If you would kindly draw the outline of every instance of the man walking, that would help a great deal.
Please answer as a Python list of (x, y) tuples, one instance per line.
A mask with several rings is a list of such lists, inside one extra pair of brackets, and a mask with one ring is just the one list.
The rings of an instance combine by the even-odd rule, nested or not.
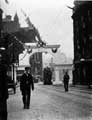
[(22, 93), (22, 98), (24, 106), (24, 109), (29, 109), (30, 105), (30, 99), (31, 93), (31, 89), (34, 90), (34, 84), (32, 75), (30, 73), (30, 68), (29, 67), (25, 67), (25, 71), (23, 75), (21, 76), (20, 81), (20, 89)]
[(68, 88), (69, 78), (70, 80), (68, 73), (66, 72), (63, 78), (64, 86), (65, 92), (68, 92)]

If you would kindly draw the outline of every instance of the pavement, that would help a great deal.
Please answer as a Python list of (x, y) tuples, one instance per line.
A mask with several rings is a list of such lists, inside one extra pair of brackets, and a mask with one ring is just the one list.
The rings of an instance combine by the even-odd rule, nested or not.
[(8, 120), (92, 120), (92, 101), (91, 103), (92, 95), (92, 90), (87, 89), (87, 87), (79, 86), (73, 87), (75, 86), (70, 87), (69, 89), (69, 93), (65, 93), (62, 85), (45, 85), (45, 86), (41, 83), (37, 84), (35, 84), (35, 89), (32, 93), (31, 98), (31, 102), (30, 109), (23, 109), (23, 106), (21, 93), (19, 89), (19, 85), (18, 85), (16, 90), (16, 94), (13, 94), (12, 90), (9, 91), (9, 97), (7, 107), (8, 105)]

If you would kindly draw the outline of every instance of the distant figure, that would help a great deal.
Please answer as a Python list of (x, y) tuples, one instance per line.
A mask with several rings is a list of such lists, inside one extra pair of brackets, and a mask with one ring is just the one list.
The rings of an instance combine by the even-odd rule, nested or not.
[(46, 83), (47, 77), (47, 71), (45, 67), (43, 73), (43, 78), (44, 82), (43, 80), (45, 86)]
[(27, 67), (25, 67), (25, 71), (23, 75), (21, 76), (20, 81), (20, 89), (22, 93), (23, 98), (22, 96), (22, 98), (24, 106), (24, 109), (29, 109), (30, 107), (30, 99), (31, 93), (31, 89), (34, 90), (34, 84), (32, 75), (31, 75), (29, 70), (31, 70)]
[(52, 80), (51, 82), (52, 78), (52, 72), (50, 68), (48, 67), (44, 68), (43, 74), (44, 76), (44, 85), (52, 85)]
[(52, 78), (52, 72), (50, 68), (48, 66), (47, 69), (47, 74), (48, 84), (51, 85), (52, 85), (52, 80), (51, 82)]
[(64, 86), (65, 92), (68, 92), (68, 86), (70, 77), (69, 76), (67, 72), (66, 72), (63, 78)]

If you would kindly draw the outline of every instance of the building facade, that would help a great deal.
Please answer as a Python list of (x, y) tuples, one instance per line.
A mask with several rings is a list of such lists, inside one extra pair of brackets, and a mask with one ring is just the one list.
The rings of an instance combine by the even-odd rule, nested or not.
[(31, 57), (30, 55), (29, 62), (31, 66), (31, 70), (34, 76), (35, 76), (39, 75), (41, 80), (42, 80), (42, 73), (43, 69), (42, 71), (43, 66), (42, 55), (42, 53), (41, 52), (37, 53), (34, 53)]
[[(26, 27), (20, 27), (18, 15), (16, 13), (13, 20), (12, 21), (12, 17), (9, 15), (6, 16), (3, 20), (3, 24), (2, 28), (3, 26), (3, 31), (4, 35), (7, 35), (6, 39), (8, 39), (10, 41), (9, 37), (13, 35), (14, 37), (15, 35), (17, 39), (23, 43), (35, 43), (37, 42), (35, 38), (36, 38), (36, 34), (33, 29), (34, 28)], [(32, 72), (35, 73), (40, 74), (41, 76), (42, 72), (42, 53), (37, 53), (35, 54), (34, 54), (32, 58), (33, 58), (31, 62), (30, 63), (32, 68)], [(14, 67), (12, 71), (14, 71), (12, 75), (12, 78), (15, 82), (16, 80), (16, 65), (15, 67), (13, 63), (13, 65)], [(11, 51), (12, 53), (14, 52), (12, 51)], [(18, 59), (17, 61), (20, 59), (16, 58)], [(32, 61), (32, 65), (31, 63)], [(14, 59), (14, 56), (13, 57)]]
[(15, 14), (14, 19), (13, 21), (11, 15), (6, 15), (6, 16), (3, 20), (3, 29), (4, 33), (14, 33), (20, 29), (19, 19), (17, 15), (18, 14)]
[(73, 21), (74, 41), (74, 62), (73, 79), (73, 83), (76, 84), (86, 84), (90, 85), (92, 82), (92, 2), (90, 1), (78, 1), (76, 0), (74, 3), (73, 13), (72, 17)]

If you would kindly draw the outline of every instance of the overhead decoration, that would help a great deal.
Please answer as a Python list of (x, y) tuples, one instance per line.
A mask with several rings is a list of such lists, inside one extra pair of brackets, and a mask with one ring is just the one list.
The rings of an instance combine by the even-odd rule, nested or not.
[(32, 49), (27, 49), (27, 52), (28, 54), (32, 53)]
[(57, 48), (52, 48), (52, 52), (55, 53), (57, 52)]

